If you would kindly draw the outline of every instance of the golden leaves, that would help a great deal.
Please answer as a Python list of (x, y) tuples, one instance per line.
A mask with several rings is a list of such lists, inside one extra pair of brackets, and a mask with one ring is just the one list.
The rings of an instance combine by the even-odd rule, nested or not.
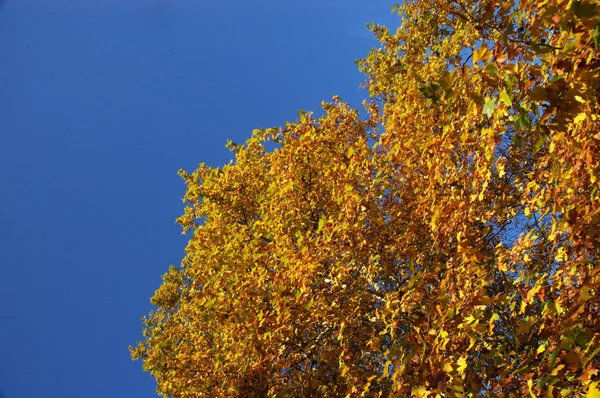
[(566, 4), (561, 0), (519, 3), (434, 1), (413, 0), (399, 7), (404, 25), (394, 33), (381, 27), (373, 27), (383, 44), (362, 62), (370, 94), (365, 119), (338, 98), (323, 104), (323, 116), (302, 111), (299, 120), (282, 128), (256, 130), (244, 145), (230, 144), (235, 161), (221, 168), (200, 167), (192, 173), (180, 172), (187, 185), (185, 212), (178, 220), (185, 230), (193, 230), (181, 269), (170, 270), (152, 300), (159, 309), (146, 320), (145, 340), (131, 351), (158, 380), (160, 393), (181, 396), (297, 396), (309, 392), (316, 396), (420, 396), (488, 394), (553, 396), (557, 391), (569, 395), (597, 393), (597, 356), (600, 351), (597, 289), (600, 207), (597, 184), (600, 157), (597, 47), (592, 39), (596, 29), (584, 9), (555, 16)]

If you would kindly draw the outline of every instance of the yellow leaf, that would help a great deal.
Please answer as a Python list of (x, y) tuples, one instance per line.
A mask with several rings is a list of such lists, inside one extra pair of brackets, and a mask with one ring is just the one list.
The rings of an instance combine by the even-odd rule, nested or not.
[(501, 318), (499, 316), (497, 313), (494, 313), (490, 319), (489, 326), (489, 332), (491, 333), (493, 330), (495, 326), (495, 321), (496, 321)]
[(538, 347), (537, 352), (539, 354), (545, 351), (546, 347), (546, 345), (544, 344), (542, 344)]
[(422, 397), (426, 397), (430, 394), (427, 388), (423, 386), (419, 386), (421, 387), (417, 387), (413, 388), (411, 392), (413, 396), (420, 398)]
[(531, 288), (527, 294), (525, 302), (531, 303), (536, 294), (539, 292), (542, 286), (540, 285), (536, 285), (532, 289)]
[(505, 163), (503, 162), (499, 162), (497, 163), (498, 177), (501, 178), (506, 174), (505, 169)]
[(533, 379), (530, 378), (527, 382), (528, 387), (529, 389), (529, 393), (532, 398), (537, 398), (537, 397), (533, 391)]
[(343, 377), (348, 373), (349, 369), (348, 365), (347, 367), (342, 361), (340, 368), (341, 366), (341, 377)]
[(583, 113), (579, 113), (574, 119), (574, 123), (576, 124), (580, 124), (582, 121), (586, 120), (586, 113), (582, 112)]
[(520, 308), (520, 312), (518, 313), (523, 314), (525, 312), (526, 306), (527, 305), (526, 301), (522, 301), (521, 304)]
[(467, 366), (467, 361), (466, 363), (467, 356), (462, 356), (457, 362), (458, 367), (457, 369), (460, 374), (463, 375), (465, 370)]
[(464, 393), (464, 388), (460, 385), (453, 385), (452, 388), (457, 391), (461, 393)]
[(568, 258), (566, 253), (564, 247), (560, 247), (555, 257), (555, 260), (559, 262), (566, 261), (567, 259)]
[(441, 210), (438, 208), (436, 208), (432, 217), (430, 224), (432, 230), (435, 231), (437, 228), (437, 223), (440, 217)]
[(486, 45), (481, 45), (479, 48), (473, 51), (473, 62), (474, 64), (478, 62), (479, 61), (486, 63), (490, 60), (492, 54)]
[(598, 382), (594, 382), (590, 384), (587, 394), (587, 398), (600, 398), (600, 390), (598, 390)]
[(483, 190), (479, 193), (478, 198), (478, 200), (481, 201), (483, 201), (484, 197), (485, 190)]

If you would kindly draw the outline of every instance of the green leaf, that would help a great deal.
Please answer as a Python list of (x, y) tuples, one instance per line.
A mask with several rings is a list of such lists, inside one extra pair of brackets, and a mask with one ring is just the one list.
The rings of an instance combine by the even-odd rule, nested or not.
[(438, 84), (429, 82), (422, 87), (418, 89), (422, 93), (424, 97), (433, 101), (433, 103), (437, 103), (439, 99), (439, 91), (440, 87)]
[(542, 136), (535, 144), (533, 150), (534, 155), (536, 153), (537, 153), (544, 144), (545, 142), (545, 140)]
[(600, 46), (600, 24), (598, 24), (594, 30), (591, 39), (590, 39), (596, 48)]
[(324, 217), (322, 217), (319, 219), (317, 232), (321, 232), (326, 223), (326, 218)]
[(519, 131), (528, 130), (531, 128), (531, 122), (527, 114), (527, 113), (522, 110), (517, 114), (511, 116), (510, 120), (514, 122), (514, 126), (515, 130)]
[(496, 106), (495, 102), (492, 99), (488, 99), (484, 105), (483, 108), (483, 114), (487, 116), (488, 118), (491, 117), (496, 107)]
[(517, 83), (517, 79), (514, 75), (510, 74), (512, 75), (507, 75), (504, 80), (508, 89), (511, 90)]
[(484, 67), (484, 71), (488, 74), (493, 77), (497, 77), (498, 71), (498, 70), (495, 64), (491, 62), (490, 62)]
[(451, 98), (454, 94), (453, 87), (452, 89), (453, 83), (453, 77), (451, 73), (447, 73), (439, 80), (438, 84), (442, 89), (447, 97)]
[(512, 141), (513, 143), (516, 147), (520, 147), (522, 144), (522, 136), (518, 135), (520, 134), (515, 134), (513, 137)]
[(500, 101), (506, 105), (507, 107), (511, 107), (512, 105), (512, 100), (510, 96), (506, 91), (507, 90), (503, 90), (500, 94), (500, 98), (499, 96)]

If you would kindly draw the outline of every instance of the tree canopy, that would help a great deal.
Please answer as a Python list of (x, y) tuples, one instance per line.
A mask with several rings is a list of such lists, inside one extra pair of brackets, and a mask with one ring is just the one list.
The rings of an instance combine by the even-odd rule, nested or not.
[(600, 68), (600, 4), (597, 0), (479, 1), (453, 0), (409, 0), (394, 8), (402, 23), (395, 32), (377, 24), (370, 27), (381, 44), (359, 62), (369, 95), (362, 115), (339, 98), (323, 103), (319, 113), (301, 112), (298, 120), (283, 127), (256, 130), (244, 145), (228, 144), (236, 160), (218, 169), (201, 164), (194, 172), (179, 172), (187, 184), (185, 213), (178, 219), (185, 232), (193, 231), (181, 267), (171, 267), (151, 301), (157, 308), (145, 318), (144, 338), (131, 352), (158, 381), (158, 393), (174, 397), (314, 397), (463, 396), (600, 397), (600, 305), (598, 300), (600, 277)]

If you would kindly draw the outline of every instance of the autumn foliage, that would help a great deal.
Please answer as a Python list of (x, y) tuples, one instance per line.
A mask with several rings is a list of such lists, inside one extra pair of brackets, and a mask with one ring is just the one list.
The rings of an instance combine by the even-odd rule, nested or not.
[(395, 33), (382, 26), (371, 26), (381, 45), (360, 62), (369, 96), (363, 116), (336, 97), (318, 113), (301, 113), (299, 120), (281, 127), (255, 131), (245, 145), (229, 144), (236, 160), (220, 169), (202, 165), (191, 173), (180, 171), (187, 184), (185, 214), (178, 220), (186, 232), (193, 231), (181, 267), (171, 267), (151, 301), (158, 308), (145, 318), (144, 338), (131, 352), (157, 380), (159, 393), (175, 397), (436, 397), (487, 396), (510, 397), (599, 397), (600, 365), (600, 182), (600, 2), (593, 0), (485, 1), (410, 0), (395, 9), (402, 21)]

